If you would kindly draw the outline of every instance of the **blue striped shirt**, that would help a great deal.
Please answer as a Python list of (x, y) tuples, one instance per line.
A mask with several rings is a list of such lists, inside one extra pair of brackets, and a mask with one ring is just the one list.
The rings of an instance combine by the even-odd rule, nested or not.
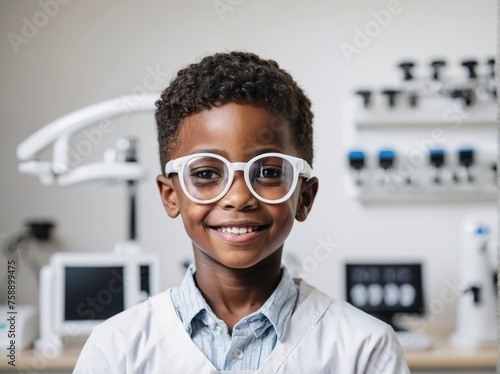
[(217, 317), (206, 302), (195, 284), (193, 277), (195, 268), (193, 263), (188, 270), (180, 287), (172, 290), (171, 297), (178, 315), (186, 331), (196, 345), (219, 371), (255, 371), (259, 369), (279, 341), (283, 339), (290, 318), (297, 305), (298, 295), (298, 287), (283, 266), (281, 281), (273, 293), (259, 310), (243, 318), (234, 327), (231, 335), (224, 321)]

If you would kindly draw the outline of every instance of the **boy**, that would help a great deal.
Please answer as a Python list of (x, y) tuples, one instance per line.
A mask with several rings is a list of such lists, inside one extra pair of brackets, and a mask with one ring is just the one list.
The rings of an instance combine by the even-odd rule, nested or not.
[(157, 103), (156, 117), (163, 173), (157, 180), (164, 207), (171, 219), (180, 215), (191, 240), (195, 259), (180, 287), (168, 290), (110, 319), (95, 329), (87, 342), (76, 366), (75, 373), (211, 373), (224, 372), (287, 373), (338, 373), (403, 374), (409, 372), (394, 333), (387, 325), (342, 302), (336, 301), (300, 280), (293, 280), (281, 263), (284, 242), (292, 228), (294, 220), (303, 221), (307, 218), (318, 188), (318, 180), (311, 176), (312, 153), (312, 120), (311, 103), (289, 74), (279, 68), (276, 62), (262, 59), (251, 53), (233, 52), (215, 54), (180, 71)]

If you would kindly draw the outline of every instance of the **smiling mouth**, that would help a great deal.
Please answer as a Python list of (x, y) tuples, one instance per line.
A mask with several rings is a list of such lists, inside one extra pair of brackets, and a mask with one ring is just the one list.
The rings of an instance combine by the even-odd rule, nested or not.
[(238, 227), (228, 227), (224, 226), (210, 227), (220, 232), (231, 233), (231, 234), (240, 235), (254, 232), (263, 230), (268, 225), (252, 225), (254, 226)]

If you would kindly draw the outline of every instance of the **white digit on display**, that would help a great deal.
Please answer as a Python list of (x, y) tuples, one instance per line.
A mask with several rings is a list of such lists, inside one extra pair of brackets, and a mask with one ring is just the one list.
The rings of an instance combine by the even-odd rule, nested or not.
[(354, 306), (360, 307), (365, 306), (368, 300), (368, 295), (366, 287), (362, 284), (356, 284), (351, 288), (350, 292), (350, 296)]
[(384, 293), (383, 288), (378, 284), (372, 284), (368, 286), (368, 292), (369, 304), (372, 306), (376, 306), (380, 305), (383, 299)]
[(389, 306), (394, 306), (399, 302), (400, 296), (400, 291), (398, 286), (394, 283), (389, 283), (384, 286), (385, 291), (384, 300), (386, 305)]
[(416, 295), (416, 292), (415, 287), (410, 284), (406, 283), (402, 285), (401, 285), (400, 289), (401, 295), (400, 300), (400, 304), (404, 307), (408, 307), (412, 305), (414, 303)]

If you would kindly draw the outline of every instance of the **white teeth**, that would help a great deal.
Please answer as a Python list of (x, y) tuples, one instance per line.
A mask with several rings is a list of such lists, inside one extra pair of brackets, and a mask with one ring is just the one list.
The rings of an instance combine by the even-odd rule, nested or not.
[(247, 233), (252, 233), (250, 232), (256, 231), (256, 227), (218, 227), (217, 229), (218, 231), (231, 233), (239, 235)]

